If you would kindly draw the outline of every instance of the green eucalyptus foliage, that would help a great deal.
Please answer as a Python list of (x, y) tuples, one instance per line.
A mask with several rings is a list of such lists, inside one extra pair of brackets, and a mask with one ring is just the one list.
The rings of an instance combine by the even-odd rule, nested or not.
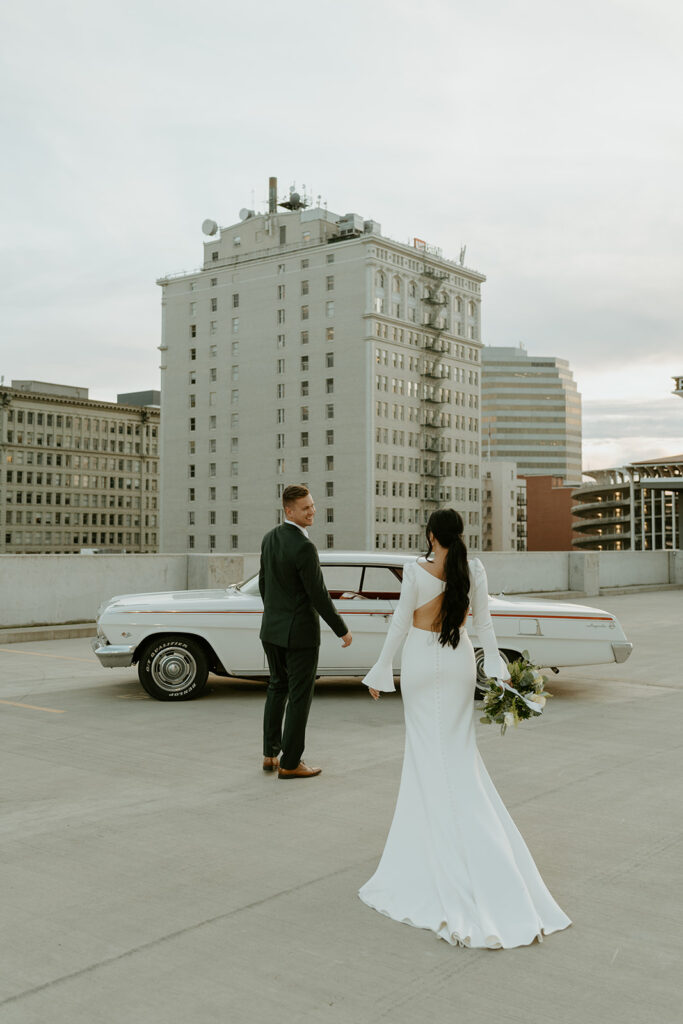
[(499, 724), (502, 736), (506, 732), (511, 716), (515, 727), (522, 721), (535, 717), (540, 717), (541, 711), (535, 711), (528, 707), (518, 694), (525, 696), (532, 700), (543, 698), (540, 703), (545, 704), (545, 699), (553, 695), (546, 689), (547, 677), (542, 674), (537, 666), (530, 662), (528, 651), (524, 650), (520, 659), (509, 664), (510, 678), (509, 685), (519, 692), (516, 694), (503, 688), (493, 679), (486, 680), (487, 689), (483, 699), (485, 715), (479, 719), (482, 724)]

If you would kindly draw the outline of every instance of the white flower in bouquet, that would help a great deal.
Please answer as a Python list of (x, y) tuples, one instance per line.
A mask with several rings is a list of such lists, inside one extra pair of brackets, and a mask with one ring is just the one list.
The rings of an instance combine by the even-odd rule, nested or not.
[(510, 712), (505, 712), (504, 717), (504, 723), (506, 727), (514, 725), (514, 715)]
[(530, 699), (542, 708), (546, 705), (546, 697), (539, 694), (533, 694)]

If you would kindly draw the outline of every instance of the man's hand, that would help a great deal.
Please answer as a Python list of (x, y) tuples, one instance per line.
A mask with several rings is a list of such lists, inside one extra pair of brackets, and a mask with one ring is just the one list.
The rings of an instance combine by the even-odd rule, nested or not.
[(375, 689), (370, 687), (369, 689), (369, 693), (372, 698), (376, 701), (378, 700), (380, 695), (379, 693), (380, 692)]
[(352, 636), (351, 632), (347, 632), (344, 636), (341, 637), (342, 643), (342, 647), (345, 648), (351, 645), (352, 641)]

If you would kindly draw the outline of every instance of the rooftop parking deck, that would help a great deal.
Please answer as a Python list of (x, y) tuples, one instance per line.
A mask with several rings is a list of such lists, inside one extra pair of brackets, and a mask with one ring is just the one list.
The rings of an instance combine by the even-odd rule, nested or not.
[(359, 683), (326, 681), (318, 686), (308, 732), (307, 759), (324, 767), (321, 777), (288, 787), (259, 769), (263, 685), (213, 679), (207, 697), (173, 706), (145, 697), (133, 669), (103, 670), (83, 638), (0, 646), (0, 758), (4, 811), (1, 821), (3, 966), (0, 978), (0, 1020), (5, 1024), (236, 1023), (283, 1019), (299, 1024), (412, 1024), (424, 1020), (574, 1024), (673, 1024), (680, 1016), (682, 801), (681, 735), (683, 676), (680, 665), (683, 590), (584, 599), (617, 614), (635, 648), (624, 664), (565, 670), (549, 679), (554, 695), (545, 717), (500, 737), (496, 729), (477, 725), (482, 756), (552, 892), (574, 922), (571, 928), (530, 947), (501, 952), (460, 949), (373, 913), (358, 900), (356, 891), (375, 869), (391, 819), (402, 758), (402, 708), (398, 694), (373, 703)]

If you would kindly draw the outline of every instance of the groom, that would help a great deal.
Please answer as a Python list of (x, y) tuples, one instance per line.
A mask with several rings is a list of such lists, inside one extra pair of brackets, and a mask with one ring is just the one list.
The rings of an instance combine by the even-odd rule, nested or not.
[(347, 648), (351, 643), (352, 637), (343, 619), (337, 614), (324, 582), (315, 545), (309, 539), (307, 529), (314, 522), (315, 508), (312, 496), (305, 486), (291, 485), (285, 488), (282, 497), (285, 521), (265, 535), (262, 542), (259, 587), (264, 606), (260, 637), (267, 657), (270, 673), (264, 713), (264, 771), (278, 770), (279, 779), (309, 778), (320, 774), (321, 769), (308, 767), (301, 759), (305, 743), (305, 731), (314, 688), (320, 641), (320, 615)]

